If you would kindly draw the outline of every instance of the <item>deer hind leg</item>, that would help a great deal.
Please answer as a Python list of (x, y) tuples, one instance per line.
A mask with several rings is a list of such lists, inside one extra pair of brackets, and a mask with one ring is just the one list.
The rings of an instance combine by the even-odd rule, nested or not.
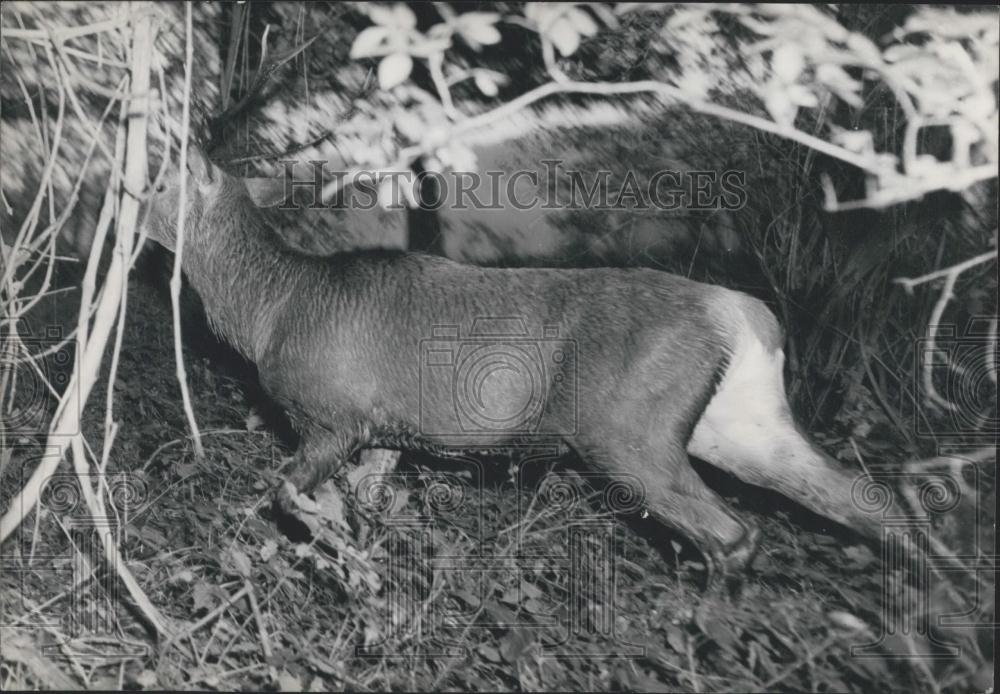
[(861, 510), (853, 501), (852, 490), (861, 473), (848, 471), (808, 441), (795, 424), (785, 395), (782, 372), (784, 355), (780, 349), (770, 349), (753, 339), (746, 341), (727, 369), (716, 391), (698, 422), (688, 446), (690, 453), (750, 483), (776, 490), (815, 512), (872, 537), (880, 535), (876, 519)]
[(718, 494), (708, 487), (691, 466), (687, 456), (682, 447), (658, 450), (662, 463), (645, 461), (643, 480), (645, 487), (646, 509), (657, 521), (682, 533), (692, 541), (705, 558), (708, 571), (708, 584), (713, 587), (721, 578), (731, 585), (739, 583), (757, 550), (759, 530), (749, 522), (738, 517)]
[(740, 519), (715, 492), (709, 488), (693, 469), (682, 445), (671, 442), (639, 447), (626, 444), (617, 445), (606, 440), (591, 448), (575, 443), (574, 447), (587, 462), (607, 471), (613, 483), (615, 472), (626, 472), (628, 481), (644, 499), (643, 508), (658, 522), (688, 538), (705, 558), (708, 569), (708, 584), (713, 587), (721, 578), (737, 584), (756, 551), (759, 532), (754, 526)]

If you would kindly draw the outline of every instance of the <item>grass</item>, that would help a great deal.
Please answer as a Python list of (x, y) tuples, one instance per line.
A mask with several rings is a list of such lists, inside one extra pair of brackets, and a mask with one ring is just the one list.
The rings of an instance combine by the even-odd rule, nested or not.
[[(180, 404), (166, 303), (140, 272), (131, 289), (127, 326), (114, 393), (117, 430), (108, 471), (126, 476), (138, 496), (112, 526), (130, 572), (179, 637), (158, 640), (99, 557), (73, 484), (52, 486), (42, 506), (2, 548), (0, 580), (0, 688), (296, 689), (750, 691), (983, 691), (992, 684), (993, 611), (992, 559), (996, 473), (990, 465), (964, 465), (963, 504), (936, 517), (931, 536), (983, 571), (934, 574), (925, 589), (912, 591), (914, 574), (884, 563), (873, 548), (786, 501), (701, 467), (706, 478), (763, 530), (763, 545), (738, 596), (704, 589), (703, 560), (688, 544), (640, 517), (609, 514), (600, 485), (562, 465), (562, 495), (539, 489), (555, 460), (521, 464), (498, 455), (465, 462), (405, 456), (378, 513), (333, 484), (301, 524), (273, 515), (269, 501), (293, 446), (282, 421), (262, 402), (250, 372), (209, 339), (196, 316), (186, 325), (188, 377), (207, 457), (195, 460)], [(669, 113), (650, 141), (602, 140), (579, 131), (562, 135), (589, 155), (578, 168), (591, 171), (615, 161), (652, 171), (662, 168), (661, 140), (693, 168), (746, 170), (754, 192), (735, 224), (739, 254), (714, 253), (693, 230), (691, 252), (677, 245), (670, 270), (745, 289), (769, 301), (789, 333), (790, 395), (796, 412), (822, 447), (837, 458), (906, 473), (905, 460), (942, 454), (940, 442), (913, 436), (918, 409), (913, 352), (938, 288), (905, 297), (889, 278), (918, 274), (982, 252), (996, 224), (931, 200), (886, 211), (822, 215), (816, 174), (830, 173), (844, 192), (860, 196), (858, 178), (795, 146), (684, 113)], [(962, 653), (947, 659), (886, 657), (929, 645), (896, 629), (865, 659), (850, 650), (901, 624), (886, 611), (901, 594), (913, 597), (899, 612), (910, 617), (975, 609), (943, 633)], [(602, 79), (641, 78), (649, 42), (639, 21), (603, 50), (600, 41), (586, 42)], [(996, 314), (994, 265), (962, 277), (950, 317)], [(0, 509), (4, 510), (32, 468), (39, 442), (28, 439), (0, 453)], [(317, 74), (333, 80), (365, 72), (346, 68), (347, 38), (331, 31), (327, 48), (310, 53)], [(902, 127), (890, 103), (866, 102), (864, 128), (882, 123), (877, 142), (896, 152)], [(569, 220), (589, 250), (617, 219), (626, 238), (633, 220), (596, 216)], [(104, 372), (84, 418), (87, 439), (99, 455), (103, 443)], [(72, 296), (33, 311), (39, 322), (73, 326)], [(577, 264), (634, 263), (633, 249), (613, 239), (604, 258), (575, 258)], [(607, 537), (614, 539), (614, 590), (600, 576)], [(858, 22), (898, 23), (858, 7), (848, 8)], [(578, 562), (570, 565), (571, 527), (591, 527), (575, 545)], [(934, 478), (923, 469), (909, 473), (914, 488)], [(948, 424), (943, 417), (926, 423), (932, 432)], [(458, 653), (451, 657), (427, 657), (428, 649)], [(214, 41), (217, 26), (195, 27)], [(587, 627), (570, 634), (571, 617)], [(381, 657), (358, 657), (366, 645)], [(261, 128), (282, 131), (285, 120)]]
[[(5, 689), (83, 685), (97, 688), (436, 690), (837, 691), (955, 691), (969, 685), (991, 650), (988, 631), (960, 630), (965, 656), (962, 660), (913, 662), (852, 657), (850, 647), (872, 641), (881, 628), (883, 565), (870, 547), (775, 496), (735, 484), (719, 473), (705, 476), (764, 531), (764, 542), (739, 595), (704, 590), (702, 558), (683, 541), (639, 517), (615, 517), (602, 502), (603, 490), (572, 469), (563, 472), (558, 486), (545, 488), (553, 459), (521, 463), (500, 456), (450, 462), (405, 455), (388, 496), (373, 494), (367, 507), (329, 484), (308, 521), (313, 533), (272, 514), (269, 498), (291, 449), (226, 353), (189, 326), (188, 371), (196, 415), (205, 435), (206, 460), (197, 461), (186, 435), (171, 359), (169, 311), (148, 283), (134, 282), (116, 393), (115, 418), (120, 426), (109, 469), (126, 473), (141, 492), (128, 517), (116, 526), (128, 567), (180, 637), (172, 643), (158, 642), (100, 562), (82, 561), (94, 537), (68, 524), (74, 509), (56, 512), (52, 496), (4, 550), (16, 553), (1, 576), (3, 620), (9, 625), (0, 678)], [(579, 535), (575, 565), (569, 561), (571, 517), (592, 529)], [(614, 582), (600, 579), (608, 538), (614, 538)], [(90, 440), (99, 446), (103, 411), (84, 422)], [(4, 499), (16, 488), (14, 471), (26, 457), (5, 470)], [(992, 498), (992, 478), (980, 488), (980, 501)], [(863, 453), (885, 459), (875, 440)], [(583, 628), (575, 634), (567, 625), (574, 613)], [(365, 645), (381, 657), (358, 657)], [(456, 653), (451, 657), (428, 657), (428, 652)]]

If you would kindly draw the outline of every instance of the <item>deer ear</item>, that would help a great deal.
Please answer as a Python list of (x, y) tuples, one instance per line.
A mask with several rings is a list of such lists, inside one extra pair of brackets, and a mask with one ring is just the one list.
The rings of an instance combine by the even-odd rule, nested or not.
[(207, 185), (214, 182), (217, 174), (212, 164), (201, 150), (195, 146), (189, 146), (187, 156), (187, 166), (189, 174), (201, 185)]
[(243, 181), (251, 200), (256, 207), (263, 208), (276, 206), (284, 200), (284, 182), (282, 179), (260, 178), (248, 178)]

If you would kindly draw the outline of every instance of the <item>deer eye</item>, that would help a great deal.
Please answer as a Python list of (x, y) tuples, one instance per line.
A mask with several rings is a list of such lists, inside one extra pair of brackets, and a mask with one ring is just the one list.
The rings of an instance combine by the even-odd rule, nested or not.
[(158, 194), (164, 193), (166, 191), (167, 187), (166, 183), (161, 183), (156, 187), (155, 192)]

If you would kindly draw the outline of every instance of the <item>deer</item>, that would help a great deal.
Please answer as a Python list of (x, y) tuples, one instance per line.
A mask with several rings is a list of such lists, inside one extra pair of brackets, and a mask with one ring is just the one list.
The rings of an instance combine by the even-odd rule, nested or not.
[[(686, 537), (706, 559), (709, 585), (741, 579), (761, 540), (757, 526), (734, 512), (691, 466), (692, 455), (752, 485), (770, 489), (870, 539), (880, 536), (879, 523), (855, 503), (856, 486), (865, 478), (818, 449), (796, 424), (784, 389), (783, 331), (766, 303), (741, 292), (646, 268), (492, 268), (461, 264), (443, 257), (392, 250), (344, 251), (321, 257), (305, 255), (284, 245), (254, 204), (245, 181), (228, 174), (194, 147), (189, 148), (182, 271), (202, 300), (212, 330), (256, 366), (263, 389), (285, 411), (301, 438), (275, 503), (288, 507), (297, 494), (308, 494), (362, 450), (479, 451), (553, 440), (598, 471), (640, 481), (645, 512), (660, 524)], [(175, 248), (180, 181), (174, 180), (148, 199), (140, 232), (170, 250)]]

